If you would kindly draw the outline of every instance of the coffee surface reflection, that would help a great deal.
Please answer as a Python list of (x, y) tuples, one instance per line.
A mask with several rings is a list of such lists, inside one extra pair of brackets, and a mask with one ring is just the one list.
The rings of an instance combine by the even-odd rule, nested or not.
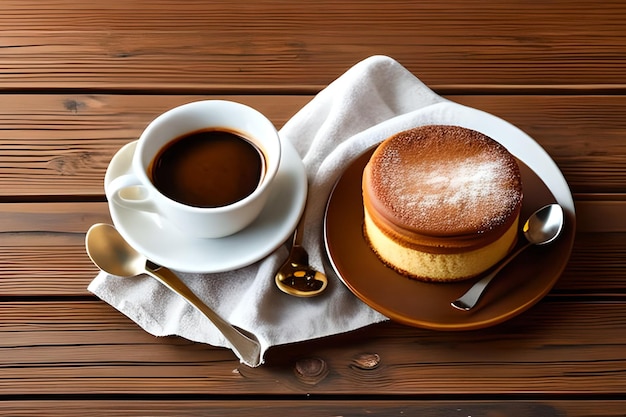
[(248, 139), (233, 131), (216, 129), (212, 128), (189, 133), (173, 140), (164, 146), (157, 154), (148, 168), (148, 175), (156, 188), (163, 194), (173, 200), (186, 205), (205, 208), (226, 206), (243, 199), (254, 192), (264, 178), (265, 164), (263, 153)]

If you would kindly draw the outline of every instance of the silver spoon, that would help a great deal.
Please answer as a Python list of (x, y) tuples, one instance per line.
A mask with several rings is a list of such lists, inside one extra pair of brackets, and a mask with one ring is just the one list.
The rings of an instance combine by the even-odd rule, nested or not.
[(491, 281), (507, 264), (524, 250), (532, 245), (543, 245), (554, 241), (559, 235), (562, 230), (564, 219), (564, 213), (562, 207), (557, 204), (550, 204), (539, 209), (531, 215), (524, 225), (522, 231), (528, 243), (509, 256), (506, 260), (502, 261), (496, 269), (473, 285), (464, 295), (451, 303), (452, 306), (460, 310), (467, 311), (471, 310), (477, 303), (488, 285)]
[(301, 219), (294, 233), (293, 244), (289, 255), (286, 261), (279, 269), (275, 277), (275, 283), (280, 290), (288, 294), (299, 297), (310, 297), (315, 296), (321, 293), (326, 289), (328, 282), (327, 276), (309, 266), (308, 254), (302, 246), (303, 227), (304, 221)]
[(245, 335), (240, 331), (222, 318), (199, 299), (173, 272), (166, 268), (152, 263), (130, 246), (113, 226), (101, 223), (91, 226), (86, 235), (86, 246), (87, 252), (94, 264), (107, 273), (124, 278), (128, 278), (143, 274), (148, 274), (182, 297), (202, 313), (213, 323), (244, 361), (252, 366), (260, 365), (260, 353), (261, 349), (259, 341), (253, 335)]

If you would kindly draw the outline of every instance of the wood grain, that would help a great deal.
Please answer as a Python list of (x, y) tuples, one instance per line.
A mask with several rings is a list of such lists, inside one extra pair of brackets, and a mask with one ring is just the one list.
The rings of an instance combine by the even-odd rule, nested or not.
[[(110, 159), (121, 146), (137, 138), (148, 123), (159, 114), (177, 105), (196, 100), (210, 98), (231, 99), (249, 104), (267, 115), (279, 129), (313, 96), (229, 96), (149, 95), (21, 94), (17, 95), (4, 95), (0, 105), (0, 152), (0, 201), (19, 201), (26, 198), (57, 199), (68, 198), (101, 197), (103, 193), (103, 178)], [(626, 117), (626, 96), (582, 96), (454, 95), (446, 98), (492, 113), (518, 126), (544, 147), (560, 168), (574, 193), (626, 193)]]
[[(111, 223), (106, 202), (83, 203), (5, 203), (0, 206), (0, 257), (0, 295), (16, 297), (73, 296), (88, 296), (87, 286), (98, 270), (89, 260), (84, 249), (84, 234), (93, 223)], [(595, 297), (623, 297), (626, 292), (626, 283), (623, 279), (623, 271), (626, 266), (626, 220), (622, 215), (626, 210), (626, 202), (598, 201), (585, 204), (578, 212), (579, 222), (573, 252), (569, 263), (552, 293), (559, 296), (584, 294)], [(606, 214), (610, 209), (611, 215)]]
[(582, 401), (539, 399), (533, 400), (519, 400), (507, 398), (505, 402), (497, 398), (479, 401), (465, 400), (423, 400), (418, 397), (413, 399), (395, 398), (388, 400), (349, 400), (341, 399), (323, 400), (312, 398), (304, 400), (292, 399), (279, 401), (261, 400), (232, 401), (220, 399), (165, 400), (161, 397), (118, 402), (104, 399), (78, 400), (56, 400), (12, 401), (0, 402), (0, 412), (13, 416), (72, 417), (76, 416), (87, 417), (104, 415), (129, 417), (142, 416), (167, 416), (194, 417), (200, 415), (255, 417), (262, 415), (270, 416), (284, 414), (290, 415), (294, 410), (298, 410), (298, 414), (314, 417), (341, 416), (360, 416), (365, 415), (374, 417), (405, 416), (441, 417), (460, 416), (496, 416), (519, 417), (537, 416), (546, 417), (621, 417), (626, 406), (626, 402), (622, 400), (594, 400)]
[[(103, 178), (110, 159), (119, 148), (138, 137), (147, 124), (159, 114), (177, 105), (204, 98), (193, 96), (139, 96), (79, 95), (5, 95), (0, 102), (0, 125), (5, 126), (0, 131), (0, 193), (8, 200), (39, 196), (44, 199), (70, 195), (79, 198), (104, 195)], [(307, 98), (295, 97), (268, 98), (243, 96), (235, 98), (260, 109), (277, 124), (281, 125), (303, 105)], [(218, 96), (213, 98), (236, 99), (230, 96)]]
[[(524, 314), (494, 328), (462, 333), (428, 331), (386, 323), (338, 336), (270, 349), (265, 366), (253, 369), (239, 364), (233, 353), (228, 350), (190, 342), (178, 337), (156, 338), (137, 330), (136, 325), (106, 304), (95, 302), (2, 302), (3, 319), (0, 325), (0, 351), (4, 365), (0, 377), (0, 390), (4, 395), (33, 394), (184, 394), (292, 395), (297, 394), (335, 395), (505, 395), (511, 392), (550, 395), (618, 395), (626, 390), (626, 361), (623, 352), (626, 347), (626, 302), (542, 302)], [(297, 362), (316, 357), (326, 363), (329, 373), (314, 383), (294, 372)], [(354, 365), (356, 358), (365, 353), (380, 356), (379, 365), (369, 368)]]
[[(624, 415), (626, 386), (626, 216), (626, 81), (626, 3), (556, 0), (547, 2), (499, 1), (319, 0), (315, 2), (260, 0), (254, 2), (139, 0), (127, 1), (3, 0), (0, 25), (0, 414), (21, 416), (130, 415), (301, 415), (546, 416), (603, 417)], [(495, 327), (471, 332), (434, 332), (388, 322), (328, 338), (271, 348), (264, 366), (252, 369), (239, 364), (231, 351), (174, 337), (155, 338), (85, 289), (97, 272), (84, 251), (84, 233), (93, 222), (111, 222), (103, 192), (103, 175), (112, 156), (123, 145), (135, 139), (157, 114), (184, 102), (208, 98), (236, 99), (260, 109), (280, 128), (317, 93), (355, 63), (374, 54), (390, 55), (442, 96), (506, 119), (532, 136), (558, 164), (574, 194), (578, 222), (572, 257), (560, 280), (547, 297), (525, 313)]]
[(575, 88), (582, 85), (624, 90), (623, 68), (626, 60), (625, 4), (619, 0), (605, 1), (600, 8), (593, 2), (578, 2), (574, 8), (570, 1), (560, 0), (540, 3), (511, 0), (498, 2), (420, 1), (325, 0), (295, 3), (285, 0), (245, 2), (215, 1), (207, 2), (187, 1), (179, 2), (110, 0), (106, 4), (65, 0), (23, 1), (4, 1), (0, 29), (4, 32), (0, 42), (0, 88), (14, 90), (50, 88), (133, 89), (160, 91), (212, 93), (230, 91), (245, 92), (267, 90), (311, 93), (320, 89), (353, 64), (371, 55), (382, 54), (394, 57), (430, 85), (447, 89), (479, 88), (498, 90), (504, 85), (520, 88)]
[(161, 396), (157, 399), (135, 399), (120, 401), (94, 399), (84, 400), (63, 400), (61, 409), (59, 401), (41, 400), (0, 402), (0, 412), (13, 416), (57, 416), (70, 417), (77, 416), (86, 417), (106, 415), (111, 416), (168, 416), (175, 415), (180, 417), (205, 415), (218, 416), (249, 416), (291, 414), (294, 410), (312, 417), (341, 416), (354, 416), (365, 415), (375, 417), (400, 416), (404, 415), (430, 417), (471, 416), (479, 417), (488, 416), (526, 417), (530, 416), (553, 417), (621, 417), (626, 404), (623, 400), (590, 400), (586, 401), (529, 399), (523, 400), (508, 399), (501, 401), (497, 397), (480, 401), (464, 400), (435, 401), (430, 400), (395, 398), (379, 400), (366, 399), (352, 400), (335, 399), (323, 400), (309, 398), (305, 401), (294, 399), (277, 401), (267, 400), (240, 400), (217, 399), (190, 401), (178, 401), (166, 400)]

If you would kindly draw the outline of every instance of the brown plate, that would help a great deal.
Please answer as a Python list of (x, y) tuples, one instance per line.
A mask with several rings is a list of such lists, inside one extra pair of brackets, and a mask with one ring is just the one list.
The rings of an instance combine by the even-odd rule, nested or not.
[[(418, 327), (442, 330), (466, 330), (486, 327), (502, 322), (528, 309), (546, 295), (554, 285), (565, 267), (569, 258), (574, 239), (575, 219), (572, 213), (566, 212), (566, 221), (562, 236), (553, 243), (542, 247), (530, 247), (509, 264), (491, 284), (478, 305), (469, 312), (459, 311), (449, 304), (461, 295), (480, 277), (456, 283), (427, 283), (407, 278), (384, 265), (370, 249), (363, 236), (363, 214), (361, 188), (362, 172), (374, 149), (366, 152), (350, 165), (336, 184), (327, 204), (325, 227), (325, 238), (327, 253), (335, 271), (348, 288), (360, 299), (374, 309), (395, 321)], [(538, 175), (525, 164), (519, 161), (524, 189), (524, 199), (520, 220), (520, 224), (539, 207), (556, 201), (554, 195)], [(518, 246), (525, 242), (524, 238), (520, 235)]]

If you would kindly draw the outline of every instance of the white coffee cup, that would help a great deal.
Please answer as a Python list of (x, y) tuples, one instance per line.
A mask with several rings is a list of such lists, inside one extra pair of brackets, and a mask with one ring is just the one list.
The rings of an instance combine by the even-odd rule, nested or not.
[[(189, 236), (201, 238), (218, 238), (233, 234), (245, 228), (257, 218), (267, 201), (273, 181), (278, 170), (281, 156), (281, 144), (276, 128), (266, 117), (256, 110), (239, 103), (221, 100), (206, 100), (185, 104), (163, 113), (150, 123), (139, 138), (132, 160), (130, 172), (111, 181), (106, 190), (107, 199), (126, 208), (158, 214)], [(150, 165), (162, 149), (168, 146), (174, 141), (190, 133), (213, 129), (234, 132), (251, 142), (261, 153), (264, 159), (264, 168), (257, 186), (251, 194), (235, 202), (217, 207), (200, 207), (182, 203), (166, 196), (153, 184), (149, 173)], [(236, 165), (238, 161), (231, 161)]]

